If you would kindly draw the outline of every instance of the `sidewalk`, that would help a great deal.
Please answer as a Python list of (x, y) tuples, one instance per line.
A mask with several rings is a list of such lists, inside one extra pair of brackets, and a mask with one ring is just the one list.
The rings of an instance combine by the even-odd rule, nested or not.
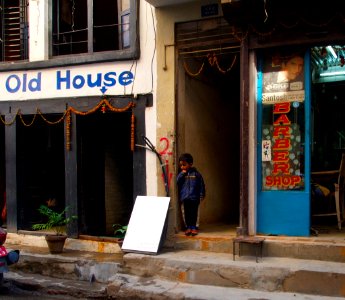
[(9, 284), (13, 284), (26, 290), (31, 290), (34, 297), (45, 299), (44, 295), (55, 295), (57, 299), (65, 300), (78, 299), (127, 299), (138, 300), (142, 299), (161, 300), (222, 300), (226, 299), (243, 300), (293, 300), (343, 300), (343, 297), (331, 297), (301, 294), (295, 293), (273, 292), (265, 292), (238, 288), (220, 287), (208, 285), (200, 285), (176, 282), (151, 278), (145, 278), (123, 274), (115, 276), (112, 282), (107, 285), (102, 285), (87, 282), (81, 283), (77, 281), (65, 280), (55, 280), (46, 276), (35, 275), (31, 276), (18, 274), (13, 272), (9, 272), (6, 277)]
[[(265, 237), (263, 256), (257, 262), (252, 250), (244, 247), (241, 257), (237, 256), (233, 261), (232, 236), (217, 234), (212, 235), (204, 233), (196, 237), (187, 237), (182, 234), (176, 234), (175, 248), (164, 249), (157, 255), (148, 255), (136, 253), (123, 253), (117, 245), (103, 241), (69, 240), (64, 252), (58, 255), (51, 255), (41, 237), (31, 237), (11, 234), (5, 245), (9, 249), (19, 249), (21, 253), (19, 262), (10, 267), (11, 272), (4, 274), (8, 284), (12, 284), (28, 292), (43, 295), (57, 295), (65, 299), (69, 297), (83, 299), (184, 299), (262, 299), (323, 299), (336, 300), (345, 298), (345, 247), (344, 238), (311, 238)], [(84, 251), (89, 248), (93, 251)]]
[(165, 250), (157, 255), (149, 255), (133, 253), (101, 253), (71, 250), (67, 250), (59, 255), (49, 254), (47, 248), (27, 246), (20, 246), (21, 256), (18, 264), (11, 266), (11, 272), (5, 274), (6, 284), (12, 284), (26, 291), (40, 295), (57, 295), (65, 299), (69, 297), (83, 299), (195, 299), (205, 300), (226, 298), (239, 300), (258, 299), (295, 299), (336, 300), (344, 299), (345, 287), (345, 263), (272, 257), (265, 257), (257, 263), (254, 256), (242, 256), (233, 261), (231, 253), (217, 253), (201, 251), (183, 250)]

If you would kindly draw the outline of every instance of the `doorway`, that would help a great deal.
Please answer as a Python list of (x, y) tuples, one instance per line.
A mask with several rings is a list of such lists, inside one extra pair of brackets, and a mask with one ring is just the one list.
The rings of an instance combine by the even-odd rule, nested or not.
[[(32, 122), (34, 115), (26, 115), (18, 118), (17, 125), (17, 179), (18, 211), (18, 229), (23, 230), (32, 230), (31, 226), (42, 221), (38, 209), (42, 205), (50, 205), (55, 207), (58, 211), (62, 211), (65, 207), (65, 173), (64, 150), (64, 131), (63, 122), (54, 125), (50, 125), (41, 118), (37, 118)], [(46, 114), (45, 117), (50, 120), (55, 120), (61, 118), (61, 115)]]
[[(1, 121), (0, 128), (0, 141), (2, 141), (0, 147), (0, 226), (2, 226), (6, 227), (7, 216), (6, 195), (6, 170), (5, 149), (5, 125)], [(3, 116), (1, 120), (4, 120)]]
[[(342, 232), (341, 224), (344, 219), (344, 196), (340, 193), (340, 201), (336, 201), (336, 185), (341, 178), (339, 171), (345, 147), (345, 125), (343, 121), (345, 116), (344, 89), (345, 76), (342, 71), (344, 46), (329, 46), (313, 47), (309, 50), (293, 47), (288, 47), (266, 50), (260, 54), (261, 60), (258, 89), (258, 186), (257, 209), (257, 232), (264, 234), (304, 236)], [(286, 63), (291, 61), (291, 71), (297, 69), (296, 56), (303, 64), (304, 71), (299, 67), (300, 77), (278, 81), (280, 73), (286, 72)], [(342, 191), (345, 187), (341, 186), (338, 190)], [(333, 54), (330, 49), (335, 49)]]
[[(337, 210), (336, 193), (336, 186), (340, 178), (341, 174), (339, 174), (342, 157), (345, 152), (345, 79), (344, 63), (345, 47), (344, 45), (331, 44), (327, 45), (316, 46), (311, 49), (312, 74), (311, 97), (311, 138), (311, 175), (313, 191), (311, 200), (312, 218), (312, 226), (316, 233), (320, 234), (332, 232), (335, 228), (340, 232), (345, 232), (343, 228), (344, 214), (344, 205), (343, 186), (339, 185), (339, 206)], [(340, 216), (336, 214), (340, 212)]]
[(133, 205), (133, 155), (130, 147), (131, 113), (126, 112), (122, 113), (107, 113), (97, 112), (90, 115), (77, 117), (78, 163), (78, 192), (80, 221), (79, 219), (80, 234), (84, 235), (99, 236), (113, 236), (114, 231), (112, 225), (115, 224), (127, 225)]
[[(240, 162), (240, 42), (232, 36), (228, 23), (221, 18), (177, 24), (176, 30), (178, 55), (177, 66), (176, 126), (177, 130), (177, 158), (182, 153), (186, 152), (191, 153), (194, 159), (194, 165), (203, 176), (206, 187), (206, 199), (200, 204), (199, 222), (198, 222), (200, 233), (221, 228), (236, 228), (239, 223), (239, 184)], [(179, 209), (177, 217), (180, 229), (184, 230), (184, 223), (182, 213)]]

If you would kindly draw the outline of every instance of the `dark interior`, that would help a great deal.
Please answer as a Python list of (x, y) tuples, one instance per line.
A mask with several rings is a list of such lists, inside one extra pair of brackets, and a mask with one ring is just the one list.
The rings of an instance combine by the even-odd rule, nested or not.
[(79, 200), (80, 214), (80, 234), (101, 236), (106, 235), (113, 235), (112, 224), (128, 224), (130, 213), (133, 205), (132, 184), (133, 172), (132, 153), (130, 149), (130, 113), (110, 113), (104, 114), (100, 112), (85, 116), (81, 116), (77, 118), (78, 141)]
[[(55, 125), (50, 125), (37, 116), (32, 124), (33, 115), (28, 115), (17, 119), (17, 152), (18, 214), (18, 229), (31, 230), (32, 224), (40, 222), (42, 217), (39, 214), (37, 210), (41, 204), (47, 205), (49, 200), (54, 201), (54, 208), (62, 211), (65, 206), (65, 187), (64, 140), (64, 134), (63, 121)], [(56, 120), (62, 116), (59, 115), (46, 115), (47, 120)], [(31, 126), (25, 126), (24, 124)]]
[[(6, 217), (5, 213), (6, 207), (5, 208), (6, 202), (6, 192), (5, 194), (6, 186), (6, 177), (5, 158), (5, 143), (3, 142), (1, 143), (0, 144), (0, 163), (1, 161), (0, 165), (0, 226), (6, 224)], [(0, 126), (0, 141), (5, 141), (5, 126), (1, 121)]]
[[(341, 165), (342, 155), (345, 151), (345, 72), (343, 75), (344, 57), (344, 46), (334, 45), (325, 45), (323, 46), (315, 47), (311, 49), (312, 80), (311, 99), (311, 204), (312, 224), (313, 228), (318, 228), (319, 225), (323, 226), (327, 225), (334, 226), (336, 223), (335, 184), (339, 183), (340, 163)], [(343, 187), (340, 186), (340, 212), (344, 210), (343, 203)]]

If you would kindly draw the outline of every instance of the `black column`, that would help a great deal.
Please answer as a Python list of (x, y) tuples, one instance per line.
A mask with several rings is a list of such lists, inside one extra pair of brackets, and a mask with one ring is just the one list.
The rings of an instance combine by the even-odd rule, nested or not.
[[(16, 233), (18, 228), (17, 201), (17, 175), (16, 168), (17, 170), (16, 149), (16, 121), (13, 124), (5, 126), (5, 145), (6, 177), (6, 194), (7, 216), (7, 231), (9, 232)], [(5, 122), (8, 124), (12, 122), (16, 115), (8, 114), (5, 117)]]
[(249, 143), (249, 61), (248, 40), (246, 39), (242, 41), (241, 49), (240, 78), (241, 85), (240, 98), (240, 168), (240, 223), (237, 229), (237, 235), (248, 235), (248, 178), (249, 180), (248, 171), (249, 151), (248, 147)]
[[(76, 119), (76, 115), (72, 113), (71, 115), (70, 132), (70, 150), (67, 149), (66, 144), (66, 129), (67, 131), (66, 121), (69, 118), (65, 118), (65, 125), (64, 129), (65, 137), (65, 205), (69, 207), (65, 215), (68, 217), (73, 215), (78, 216), (78, 196), (77, 173), (77, 136)], [(78, 220), (68, 224), (67, 229), (67, 233), (69, 237), (77, 238), (79, 234)]]

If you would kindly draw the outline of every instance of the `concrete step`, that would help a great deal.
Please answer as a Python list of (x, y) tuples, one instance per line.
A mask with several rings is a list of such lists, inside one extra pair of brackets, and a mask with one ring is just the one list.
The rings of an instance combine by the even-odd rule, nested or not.
[(208, 285), (201, 285), (178, 282), (149, 277), (141, 277), (124, 274), (118, 274), (114, 276), (109, 284), (105, 284), (82, 282), (73, 280), (53, 279), (47, 276), (29, 274), (12, 272), (6, 273), (5, 285), (12, 285), (24, 292), (28, 297), (32, 296), (43, 299), (54, 296), (58, 299), (64, 300), (83, 299), (115, 299), (119, 300), (126, 299), (138, 300), (142, 299), (159, 300), (222, 300), (227, 299), (246, 300), (253, 299), (288, 300), (292, 299), (297, 300), (337, 300), (344, 299), (339, 297), (317, 296), (312, 296), (298, 293), (261, 291), (239, 288), (223, 287)]
[(5, 273), (4, 279), (5, 278), (4, 286), (12, 290), (20, 291), (19, 294), (24, 294), (28, 296), (33, 296), (44, 299), (45, 295), (50, 297), (54, 295), (59, 299), (69, 300), (70, 299), (108, 299), (107, 290), (107, 285), (101, 283), (78, 280), (65, 279), (37, 274), (9, 271), (11, 272)]
[(278, 292), (297, 293), (337, 297), (345, 297), (345, 263), (273, 257), (265, 257), (257, 263), (254, 256), (241, 256), (234, 261), (231, 254), (217, 253), (202, 251), (181, 251), (163, 252), (157, 256), (134, 253), (128, 253), (124, 255), (124, 264), (121, 272), (135, 276), (159, 278), (175, 282), (202, 285), (208, 285), (271, 292)]
[[(327, 261), (338, 262), (345, 262), (345, 235), (338, 237), (297, 237), (275, 236), (260, 236), (264, 239), (262, 253), (263, 257), (285, 257), (303, 259), (307, 259)], [(236, 236), (233, 234), (212, 235), (208, 234), (200, 234), (194, 237), (188, 237), (181, 233), (177, 233), (175, 237), (174, 249), (179, 250), (192, 250), (231, 254), (233, 253), (233, 240)], [(252, 255), (254, 254), (253, 247), (249, 245), (242, 245), (243, 253)]]
[[(275, 236), (262, 236), (264, 239), (262, 255), (265, 257), (285, 257), (340, 262), (345, 262), (345, 227), (341, 230), (332, 235), (322, 235), (314, 237), (297, 237)], [(200, 234), (194, 237), (187, 237), (181, 232), (172, 236), (166, 246), (171, 249), (182, 250), (193, 250), (232, 254), (233, 252), (233, 240), (236, 236), (236, 232), (234, 231), (209, 232), (200, 232)], [(108, 254), (114, 253), (121, 254), (121, 249), (117, 243), (102, 239), (94, 240), (73, 239), (67, 238), (65, 246), (65, 251), (84, 251)], [(44, 236), (37, 236), (29, 234), (22, 234), (8, 233), (7, 237), (6, 244), (11, 245), (17, 245), (30, 247), (32, 245), (43, 248), (48, 248)], [(251, 246), (243, 245), (243, 254), (253, 254), (253, 250)]]
[(36, 247), (20, 245), (14, 245), (6, 244), (7, 250), (20, 249), (20, 258), (18, 263), (10, 266), (11, 271), (18, 271), (30, 274), (37, 274), (47, 276), (54, 278), (61, 278), (65, 279), (92, 282), (107, 283), (111, 277), (121, 269), (123, 253), (103, 253), (65, 249), (63, 253), (59, 254), (50, 254), (47, 247)]
[[(65, 280), (82, 283), (83, 288), (92, 283), (107, 286), (107, 293), (117, 293), (126, 286), (126, 276), (137, 277), (141, 278), (143, 287), (158, 280), (166, 281), (168, 286), (186, 284), (194, 286), (198, 290), (203, 290), (202, 286), (211, 286), (215, 288), (240, 289), (243, 293), (262, 292), (283, 294), (294, 293), (309, 295), (315, 295), (331, 297), (345, 297), (345, 263), (315, 260), (296, 259), (283, 257), (262, 257), (256, 263), (256, 257), (243, 255), (233, 260), (233, 253), (217, 253), (208, 251), (178, 250), (169, 251), (165, 250), (155, 255), (151, 255), (136, 253), (103, 253), (79, 251), (66, 249), (62, 254), (49, 254), (47, 247), (38, 247), (20, 246), (11, 248), (7, 245), (8, 250), (20, 247), (21, 254), (19, 262), (10, 267), (10, 273), (20, 273), (23, 277), (47, 276), (54, 282)], [(49, 285), (46, 289), (55, 289)], [(16, 278), (16, 283), (20, 280)]]

